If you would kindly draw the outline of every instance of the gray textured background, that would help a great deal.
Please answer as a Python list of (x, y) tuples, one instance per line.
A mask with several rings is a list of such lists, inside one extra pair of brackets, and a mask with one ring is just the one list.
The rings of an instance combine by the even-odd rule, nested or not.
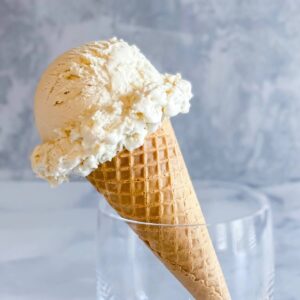
[(29, 155), (38, 138), (33, 121), (32, 108), (35, 85), (41, 73), (53, 58), (69, 48), (88, 41), (118, 36), (138, 45), (161, 72), (180, 72), (193, 83), (194, 97), (190, 114), (174, 119), (175, 128), (193, 178), (237, 180), (253, 184), (265, 184), (300, 179), (300, 120), (300, 5), (299, 1), (261, 0), (246, 1), (240, 0), (136, 0), (90, 1), (82, 0), (48, 1), (44, 0), (34, 1), (0, 0), (0, 179), (30, 179), (34, 177), (30, 170)]

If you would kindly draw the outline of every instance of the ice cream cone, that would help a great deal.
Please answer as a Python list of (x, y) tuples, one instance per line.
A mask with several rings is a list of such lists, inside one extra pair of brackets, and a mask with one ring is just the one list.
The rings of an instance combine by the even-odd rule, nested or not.
[[(121, 216), (125, 218), (148, 223), (169, 224), (165, 226), (152, 226), (144, 224), (135, 224), (130, 226), (136, 233), (196, 299), (207, 300), (226, 300), (230, 297), (223, 274), (216, 255), (206, 226), (192, 226), (196, 224), (206, 224), (174, 132), (170, 121), (166, 120), (158, 130), (146, 138), (143, 146), (130, 152), (126, 150), (119, 153), (112, 161), (101, 164), (97, 169), (90, 174), (87, 178)], [(171, 226), (179, 224), (192, 224), (189, 226)]]

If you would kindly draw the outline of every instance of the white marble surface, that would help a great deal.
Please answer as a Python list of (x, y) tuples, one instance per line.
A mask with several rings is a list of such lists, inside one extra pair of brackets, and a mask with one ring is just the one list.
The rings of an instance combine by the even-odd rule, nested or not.
[(276, 267), (275, 288), (275, 300), (298, 300), (300, 292), (300, 250), (300, 242), (299, 238), (300, 234), (300, 182), (294, 182), (275, 186), (266, 187), (261, 189), (269, 197), (273, 212), (274, 226), (275, 256)]
[[(45, 183), (21, 182), (0, 182), (0, 299), (7, 300), (80, 300), (90, 300), (95, 299), (95, 247), (96, 209), (98, 196), (87, 183), (75, 183), (67, 184), (57, 189), (50, 189)], [(298, 300), (300, 291), (299, 285), (300, 275), (300, 244), (298, 239), (300, 232), (300, 183), (296, 182), (261, 188), (270, 197), (274, 216), (274, 234), (276, 249), (276, 265), (275, 300)]]

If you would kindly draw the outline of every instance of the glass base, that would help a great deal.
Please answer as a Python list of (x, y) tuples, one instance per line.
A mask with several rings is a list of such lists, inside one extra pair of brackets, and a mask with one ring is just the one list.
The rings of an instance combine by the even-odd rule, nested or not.
[[(273, 288), (274, 268), (271, 212), (266, 197), (253, 190), (242, 186), (219, 182), (195, 182), (194, 183), (207, 224), (198, 226), (207, 226), (231, 294), (232, 300), (260, 300), (273, 299)], [(117, 300), (121, 299), (140, 300), (163, 300), (168, 299), (185, 300), (194, 299), (181, 284), (151, 252), (128, 225), (132, 226), (132, 221), (120, 218), (109, 206), (106, 201), (101, 199), (98, 212), (97, 253), (97, 294), (99, 300)], [(185, 230), (182, 226), (177, 230)]]

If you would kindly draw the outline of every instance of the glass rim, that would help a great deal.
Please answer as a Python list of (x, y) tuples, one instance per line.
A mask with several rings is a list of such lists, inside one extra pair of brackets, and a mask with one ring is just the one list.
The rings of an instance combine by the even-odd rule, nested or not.
[[(202, 226), (209, 227), (224, 224), (229, 224), (244, 221), (255, 218), (261, 215), (270, 208), (268, 198), (265, 194), (251, 187), (241, 183), (227, 181), (211, 180), (199, 180), (195, 179), (191, 182), (199, 182), (203, 188), (207, 188), (215, 186), (219, 186), (230, 189), (235, 190), (242, 190), (255, 197), (256, 200), (258, 200), (259, 206), (256, 210), (251, 213), (248, 213), (240, 217), (232, 217), (227, 220), (214, 222), (210, 223), (190, 224), (177, 224), (157, 223), (138, 221), (121, 217), (117, 212), (110, 212), (100, 207), (101, 201), (97, 209), (101, 214), (117, 221), (124, 222), (135, 225), (144, 225), (156, 227), (198, 227)], [(108, 201), (106, 205), (109, 205)]]

